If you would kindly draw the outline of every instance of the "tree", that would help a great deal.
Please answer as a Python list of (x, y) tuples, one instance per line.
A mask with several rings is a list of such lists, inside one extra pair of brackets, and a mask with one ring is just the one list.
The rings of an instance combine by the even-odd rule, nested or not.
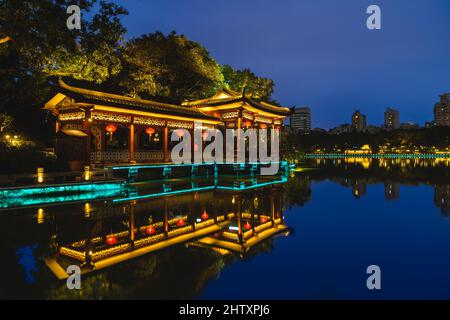
[(0, 78), (2, 98), (0, 102), (0, 111), (9, 113), (15, 118), (18, 129), (32, 133), (35, 138), (44, 137), (51, 132), (45, 114), (41, 109), (44, 102), (49, 99), (52, 93), (52, 86), (56, 84), (57, 77), (63, 76), (100, 83), (120, 72), (121, 66), (120, 58), (122, 37), (125, 31), (119, 17), (127, 13), (123, 8), (114, 4), (101, 1), (97, 12), (91, 15), (89, 19), (82, 19), (81, 30), (68, 30), (66, 26), (67, 15), (66, 10), (69, 5), (76, 4), (81, 8), (83, 18), (97, 0), (25, 0), (21, 1), (7, 0), (0, 0)]
[(245, 87), (247, 93), (251, 93), (254, 98), (265, 100), (270, 100), (272, 94), (274, 89), (274, 84), (273, 80), (256, 76), (250, 69), (237, 70), (233, 69), (230, 65), (225, 65), (222, 67), (222, 71), (224, 78), (225, 83), (229, 86), (230, 89), (240, 92)]
[(4, 132), (4, 130), (11, 126), (14, 120), (11, 116), (5, 113), (0, 113), (0, 132)]
[(156, 96), (169, 97), (177, 101), (202, 98), (212, 95), (223, 85), (223, 77), (219, 64), (212, 58), (207, 50), (199, 44), (173, 32), (166, 36), (160, 32), (155, 32), (130, 40), (126, 45), (123, 56), (123, 71), (116, 80), (126, 94), (132, 96), (147, 97)]

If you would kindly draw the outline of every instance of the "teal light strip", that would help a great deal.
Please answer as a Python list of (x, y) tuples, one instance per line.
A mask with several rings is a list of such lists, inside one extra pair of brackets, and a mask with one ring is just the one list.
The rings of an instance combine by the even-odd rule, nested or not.
[(427, 159), (446, 158), (450, 158), (450, 154), (305, 154), (305, 158), (337, 158), (335, 159), (342, 158), (371, 158), (392, 159)]
[(111, 189), (113, 190), (108, 190), (96, 192), (90, 192), (78, 194), (59, 196), (32, 197), (3, 199), (0, 203), (0, 209), (4, 209), (22, 207), (47, 204), (61, 203), (82, 201), (91, 200), (107, 199), (112, 197), (123, 196), (123, 191), (120, 189)]
[(157, 193), (139, 196), (135, 196), (124, 198), (117, 199), (113, 199), (113, 203), (118, 203), (128, 201), (143, 199), (146, 199), (161, 196), (166, 196), (170, 195), (186, 193), (198, 191), (203, 191), (215, 189), (215, 186), (208, 186), (206, 187), (200, 187), (182, 190), (173, 191)]
[(0, 190), (0, 199), (19, 198), (30, 197), (40, 195), (45, 195), (63, 193), (77, 193), (96, 192), (100, 192), (108, 190), (113, 190), (122, 189), (125, 185), (121, 182), (117, 182), (115, 183), (100, 183), (82, 184), (64, 185), (39, 187), (25, 188), (20, 188), (6, 189)]
[(139, 196), (134, 196), (123, 198), (117, 199), (113, 199), (113, 203), (117, 203), (135, 200), (146, 199), (157, 197), (167, 196), (177, 194), (187, 193), (199, 191), (214, 190), (214, 189), (221, 190), (246, 191), (247, 190), (257, 188), (270, 185), (285, 183), (288, 179), (285, 177), (281, 177), (281, 180), (254, 184), (248, 186), (242, 185), (236, 187), (218, 186), (216, 181), (214, 186), (199, 187), (181, 190), (164, 192), (157, 193)]

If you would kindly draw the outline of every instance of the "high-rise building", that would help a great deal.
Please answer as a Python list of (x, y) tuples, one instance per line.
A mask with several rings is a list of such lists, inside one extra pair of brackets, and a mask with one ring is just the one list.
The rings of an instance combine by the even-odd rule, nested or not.
[(290, 125), (292, 129), (302, 131), (309, 132), (311, 129), (311, 111), (309, 107), (304, 107), (300, 108), (296, 108), (295, 107), (294, 112), (290, 117)]
[(384, 184), (385, 190), (385, 199), (388, 200), (392, 200), (399, 199), (400, 197), (400, 187), (399, 183), (395, 182), (387, 182)]
[(440, 101), (434, 105), (434, 121), (435, 125), (440, 126), (450, 126), (450, 93), (446, 93), (441, 95), (440, 96)]
[(361, 131), (365, 130), (366, 126), (366, 116), (363, 114), (358, 110), (354, 112), (352, 116), (352, 128), (357, 131)]
[(387, 108), (384, 114), (384, 125), (386, 129), (398, 129), (400, 125), (399, 118), (399, 111), (396, 110), (391, 108)]

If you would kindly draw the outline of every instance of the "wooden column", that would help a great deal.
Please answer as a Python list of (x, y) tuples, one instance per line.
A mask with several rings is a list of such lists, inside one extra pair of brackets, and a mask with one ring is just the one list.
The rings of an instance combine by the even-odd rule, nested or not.
[(87, 136), (86, 135), (85, 154), (85, 165), (89, 165), (90, 163), (91, 143), (91, 130), (89, 118), (90, 118), (87, 111), (86, 112), (86, 116), (84, 122), (84, 130)]
[(168, 197), (164, 198), (164, 232), (167, 239), (168, 236), (169, 229), (168, 218), (168, 200), (167, 198)]
[(131, 123), (129, 129), (129, 159), (130, 163), (134, 163), (136, 162), (134, 157), (135, 145), (135, 128), (133, 123)]
[(227, 127), (225, 122), (225, 125), (223, 129), (222, 128), (223, 144), (223, 156), (222, 163), (226, 163), (227, 161), (226, 157), (227, 153), (226, 140), (226, 135)]
[(270, 200), (271, 216), (273, 221), (274, 221), (276, 217), (275, 216), (275, 204), (274, 193), (272, 189), (270, 192)]
[(129, 228), (130, 240), (132, 247), (134, 247), (135, 235), (135, 210), (136, 202), (132, 202), (131, 204), (130, 202), (130, 215)]
[(189, 130), (191, 137), (191, 163), (193, 164), (195, 160), (194, 158), (195, 146), (194, 131), (195, 133), (195, 125), (193, 122), (193, 126), (192, 129)]
[[(237, 135), (237, 144), (234, 151), (234, 153), (237, 157), (237, 151), (239, 148), (241, 141), (241, 131), (240, 131), (242, 128), (242, 110), (239, 110), (237, 125), (237, 130), (238, 128)], [(244, 147), (244, 151), (245, 153), (245, 149)], [(235, 162), (234, 160), (233, 162)]]
[(237, 195), (236, 198), (237, 204), (237, 208), (238, 226), (238, 238), (240, 243), (244, 242), (243, 241), (242, 222), (242, 214), (241, 199), (240, 195)]
[(55, 135), (54, 146), (55, 154), (58, 155), (58, 135), (57, 135), (60, 130), (61, 124), (58, 120), (57, 120), (55, 124)]
[(164, 138), (163, 143), (164, 161), (164, 162), (168, 162), (170, 161), (169, 152), (169, 147), (168, 149), (169, 143), (168, 130), (167, 123), (164, 128), (164, 133), (163, 131)]

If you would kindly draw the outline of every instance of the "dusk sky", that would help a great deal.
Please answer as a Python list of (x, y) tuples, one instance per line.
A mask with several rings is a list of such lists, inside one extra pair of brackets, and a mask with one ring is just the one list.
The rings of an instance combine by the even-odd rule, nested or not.
[[(157, 30), (167, 33), (174, 30), (205, 46), (220, 64), (229, 64), (236, 68), (249, 68), (260, 76), (272, 78), (276, 84), (274, 98), (286, 106), (310, 106), (312, 110), (312, 126), (327, 128), (349, 122), (352, 112), (358, 108), (368, 116), (368, 124), (379, 125), (383, 123), (383, 113), (388, 106), (400, 110), (400, 122), (413, 121), (421, 124), (433, 118), (432, 108), (441, 93), (450, 92), (450, 1), (446, 0), (347, 0), (343, 1), (327, 0), (284, 0), (280, 1), (260, 0), (149, 0), (115, 1), (128, 9), (129, 15), (122, 20), (128, 30), (127, 39)], [(380, 5), (382, 12), (382, 30), (368, 30), (366, 26), (366, 8), (372, 4)]]

